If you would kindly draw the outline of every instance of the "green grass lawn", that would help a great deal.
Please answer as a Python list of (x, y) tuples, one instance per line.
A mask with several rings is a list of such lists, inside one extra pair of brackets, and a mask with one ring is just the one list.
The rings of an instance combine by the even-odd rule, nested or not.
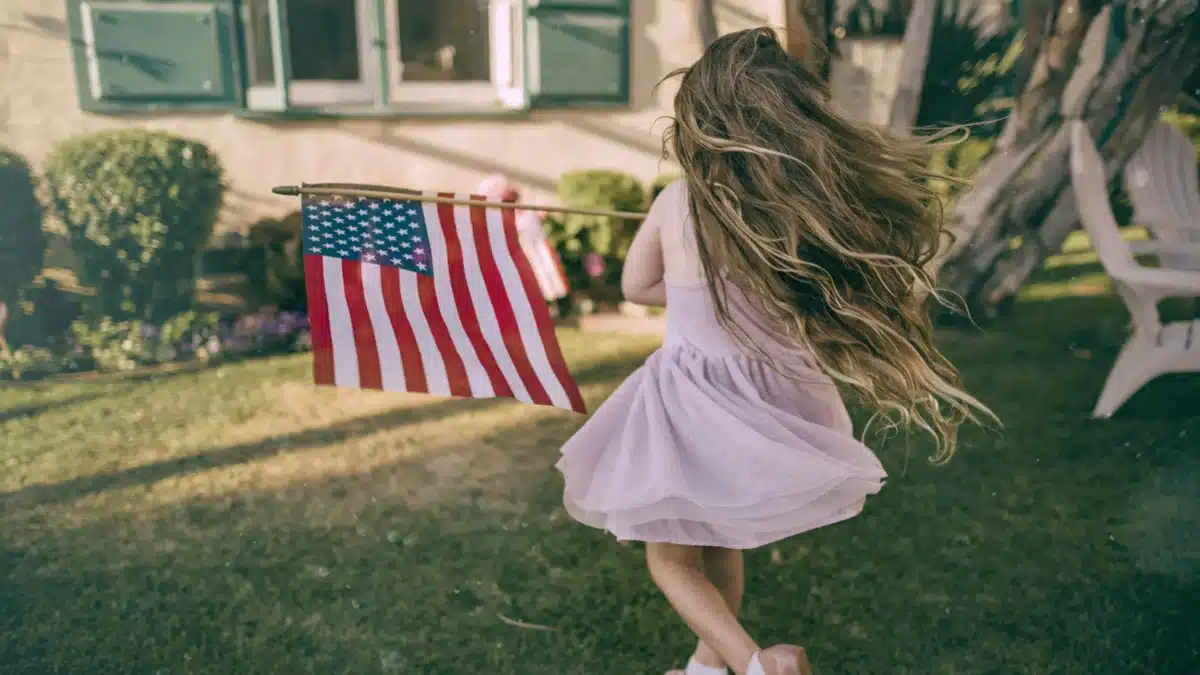
[[(581, 421), (568, 413), (498, 402), (451, 401), (313, 388), (306, 355), (233, 364), (207, 371), (0, 388), (0, 674), (391, 673), (533, 675), (655, 675), (685, 659), (693, 641), (646, 578), (641, 550), (569, 521), (561, 507), (556, 450)], [(967, 429), (960, 454), (946, 467), (929, 467), (925, 441), (900, 437), (878, 447), (893, 478), (860, 518), (750, 553), (745, 622), (763, 642), (793, 640), (807, 645), (820, 674), (854, 675), (942, 674), (1189, 675), (1200, 673), (1200, 415), (1200, 378), (1170, 377), (1153, 382), (1109, 422), (1087, 417), (1123, 336), (1126, 315), (1086, 260), (1066, 258), (1029, 289), (1013, 315), (983, 333), (947, 333), (942, 340), (973, 388), (1007, 423), (1002, 434)], [(562, 333), (565, 348), (593, 408), (655, 345), (651, 338)]]

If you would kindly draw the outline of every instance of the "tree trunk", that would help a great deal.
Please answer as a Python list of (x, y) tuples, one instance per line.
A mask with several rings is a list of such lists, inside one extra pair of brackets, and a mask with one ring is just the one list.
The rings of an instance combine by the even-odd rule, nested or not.
[(11, 351), (5, 336), (5, 332), (8, 315), (8, 305), (4, 302), (0, 300), (0, 357), (10, 356)]
[(903, 39), (903, 58), (897, 92), (894, 100), (890, 118), (890, 128), (894, 131), (905, 133), (910, 132), (916, 123), (933, 34), (933, 27), (938, 4), (937, 0), (915, 0), (908, 17)]
[[(1079, 224), (1073, 194), (1069, 187), (1069, 141), (1062, 119), (1082, 116), (1098, 141), (1111, 179), (1138, 147), (1163, 107), (1172, 103), (1200, 57), (1200, 12), (1182, 9), (1187, 0), (1174, 0), (1173, 15), (1160, 11), (1131, 27), (1130, 33), (1116, 58), (1105, 66), (1079, 62), (1078, 53), (1088, 26), (1077, 19), (1080, 15), (1105, 22), (1096, 28), (1108, 31), (1107, 15), (1091, 0), (1067, 0), (1055, 11), (1054, 30), (1043, 47), (1018, 106), (1011, 148), (1000, 148), (1000, 152), (1025, 152), (1031, 143), (1038, 145), (1027, 159), (1025, 170), (1003, 171), (1003, 186), (987, 185), (996, 195), (992, 203), (979, 210), (975, 223), (962, 223), (960, 238), (940, 272), (941, 285), (964, 298), (974, 317), (992, 318)], [(1063, 105), (1070, 75), (1082, 67), (1095, 68), (1097, 75)], [(1019, 246), (1009, 244), (1020, 235)]]
[(719, 35), (715, 15), (715, 0), (693, 0), (697, 28), (702, 48), (706, 48), (716, 40)]

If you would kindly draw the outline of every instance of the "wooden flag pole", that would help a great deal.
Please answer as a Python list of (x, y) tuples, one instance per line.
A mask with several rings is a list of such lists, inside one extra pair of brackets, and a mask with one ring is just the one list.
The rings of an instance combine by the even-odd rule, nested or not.
[(398, 188), (391, 188), (384, 186), (348, 184), (317, 184), (311, 185), (303, 184), (296, 186), (277, 186), (272, 189), (272, 193), (288, 196), (313, 195), (340, 196), (353, 196), (382, 199), (400, 199), (410, 201), (467, 206), (492, 207), (555, 213), (576, 214), (638, 220), (644, 219), (647, 214), (642, 212), (609, 211), (566, 207), (442, 197)]

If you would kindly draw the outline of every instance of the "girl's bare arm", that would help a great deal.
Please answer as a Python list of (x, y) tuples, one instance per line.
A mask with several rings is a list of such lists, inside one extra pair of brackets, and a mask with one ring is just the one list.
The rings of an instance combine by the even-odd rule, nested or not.
[(661, 195), (651, 207), (649, 213), (632, 241), (624, 263), (621, 284), (622, 292), (626, 300), (639, 305), (665, 307), (666, 303), (666, 292), (664, 282), (664, 265), (661, 235), (661, 220), (668, 215)]

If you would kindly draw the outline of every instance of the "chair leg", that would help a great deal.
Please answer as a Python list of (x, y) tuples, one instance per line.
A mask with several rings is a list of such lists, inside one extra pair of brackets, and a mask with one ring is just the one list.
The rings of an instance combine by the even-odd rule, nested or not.
[(1124, 346), (1118, 356), (1107, 378), (1101, 394), (1092, 414), (1092, 418), (1109, 418), (1134, 394), (1149, 382), (1160, 374), (1160, 367), (1155, 358), (1155, 347), (1151, 344), (1132, 338)]

